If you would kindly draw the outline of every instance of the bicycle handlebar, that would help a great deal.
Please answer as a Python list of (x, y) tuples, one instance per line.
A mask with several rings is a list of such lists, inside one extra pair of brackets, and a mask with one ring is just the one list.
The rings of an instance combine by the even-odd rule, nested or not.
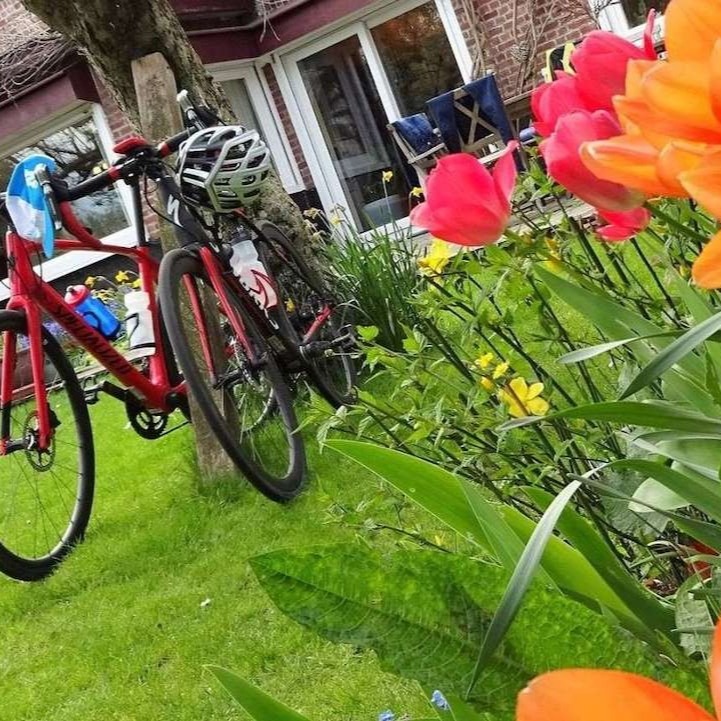
[(61, 180), (56, 178), (51, 179), (53, 190), (58, 200), (62, 202), (67, 201), (71, 202), (107, 188), (111, 186), (120, 179), (140, 170), (145, 161), (169, 156), (176, 152), (180, 146), (190, 135), (192, 131), (187, 129), (161, 142), (157, 147), (148, 146), (142, 149), (140, 153), (122, 157), (110, 168), (71, 187)]

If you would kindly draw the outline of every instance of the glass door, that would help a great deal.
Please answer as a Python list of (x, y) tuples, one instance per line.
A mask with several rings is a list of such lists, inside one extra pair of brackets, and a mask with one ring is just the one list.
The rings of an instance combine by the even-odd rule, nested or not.
[(388, 123), (401, 117), (423, 111), (427, 100), (464, 84), (459, 66), (434, 0), (421, 3), (397, 3), (407, 7), (405, 12), (372, 16), (365, 22), (356, 24), (287, 58), (285, 63), (292, 90), (298, 102), (301, 120), (305, 126), (325, 182), (328, 196), (345, 209), (349, 220), (360, 232), (403, 219), (409, 214), (409, 194), (414, 175), (397, 152), (387, 128)]

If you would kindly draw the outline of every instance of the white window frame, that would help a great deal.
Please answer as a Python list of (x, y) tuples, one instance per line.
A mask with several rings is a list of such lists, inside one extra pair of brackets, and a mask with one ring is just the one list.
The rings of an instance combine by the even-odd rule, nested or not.
[[(336, 171), (298, 66), (302, 59), (353, 36), (358, 36), (365, 55), (383, 107), (390, 123), (401, 117), (400, 111), (371, 34), (372, 28), (426, 3), (429, 0), (396, 0), (390, 3), (386, 0), (360, 12), (332, 31), (325, 29), (305, 38), (303, 44), (295, 43), (290, 50), (285, 50), (273, 56), (273, 66), (285, 102), (292, 118), (322, 205), (329, 216), (339, 206), (347, 206), (345, 192)], [(450, 0), (434, 0), (464, 82), (470, 82), (473, 62), (457, 16)], [(394, 225), (405, 228), (409, 221), (405, 218)]]
[(264, 74), (252, 63), (231, 61), (223, 63), (207, 66), (216, 81), (221, 82), (237, 80), (244, 81), (255, 113), (262, 132), (267, 142), (281, 182), (285, 190), (290, 194), (306, 190), (301, 174), (281, 119), (272, 97), (272, 93)]
[[(93, 120), (98, 136), (101, 152), (110, 164), (117, 156), (112, 149), (115, 142), (112, 137), (103, 108), (97, 103), (80, 102), (52, 117), (33, 124), (20, 133), (0, 144), (0, 156), (6, 156), (30, 145), (41, 138), (46, 137), (71, 125), (89, 119)], [(47, 281), (52, 281), (100, 261), (113, 254), (100, 251), (66, 251), (50, 260), (45, 260), (35, 266), (35, 270)], [(129, 247), (135, 245), (137, 236), (133, 220), (131, 190), (124, 182), (115, 185), (129, 226), (100, 239), (106, 243), (118, 246)], [(0, 300), (6, 300), (9, 296), (9, 289), (4, 285), (0, 285)]]

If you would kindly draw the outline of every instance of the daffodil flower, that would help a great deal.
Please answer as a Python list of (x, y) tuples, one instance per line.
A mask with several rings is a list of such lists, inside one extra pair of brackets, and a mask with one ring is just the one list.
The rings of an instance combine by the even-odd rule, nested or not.
[(427, 254), (418, 261), (418, 265), (424, 275), (433, 276), (440, 275), (455, 253), (455, 249), (450, 245), (444, 241), (438, 239), (434, 239), (430, 246)]
[(547, 414), (550, 407), (548, 402), (540, 396), (544, 390), (544, 384), (539, 382), (533, 383), (529, 386), (523, 378), (518, 377), (511, 380), (507, 388), (499, 390), (498, 398), (507, 408), (511, 416), (518, 418), (523, 418), (529, 416), (543, 416)]
[(394, 174), (392, 170), (386, 170), (388, 171), (384, 171), (382, 175), (382, 179), (384, 184), (388, 183), (393, 180)]
[(97, 278), (93, 276), (89, 276), (85, 279), (84, 283), (87, 287), (92, 288), (95, 286)]
[(495, 389), (495, 385), (493, 381), (489, 378), (484, 375), (480, 380), (481, 385), (487, 392), (491, 392)]
[(410, 196), (414, 198), (420, 198), (424, 196), (424, 192), (422, 188), (418, 186), (416, 186), (412, 188), (410, 192)]
[(120, 283), (124, 283), (130, 281), (130, 277), (127, 271), (121, 270), (116, 273), (115, 278), (116, 282)]
[(510, 362), (503, 362), (498, 364), (495, 369), (492, 377), (496, 380), (501, 378), (507, 373), (510, 368)]
[(489, 352), (481, 356), (475, 360), (475, 366), (481, 370), (485, 370), (494, 362), (495, 358), (494, 354)]

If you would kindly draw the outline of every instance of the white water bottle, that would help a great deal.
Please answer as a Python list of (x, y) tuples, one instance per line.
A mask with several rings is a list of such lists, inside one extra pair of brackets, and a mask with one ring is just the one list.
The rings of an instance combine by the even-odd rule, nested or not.
[(232, 255), (230, 259), (230, 263), (232, 270), (243, 286), (251, 295), (259, 306), (264, 309), (276, 307), (278, 301), (273, 282), (259, 258), (254, 242), (248, 238), (242, 238), (232, 245)]
[(129, 340), (130, 349), (146, 349), (153, 350), (155, 346), (155, 341), (152, 315), (149, 308), (149, 295), (143, 291), (133, 291), (123, 296), (127, 310), (126, 317), (126, 333)]

